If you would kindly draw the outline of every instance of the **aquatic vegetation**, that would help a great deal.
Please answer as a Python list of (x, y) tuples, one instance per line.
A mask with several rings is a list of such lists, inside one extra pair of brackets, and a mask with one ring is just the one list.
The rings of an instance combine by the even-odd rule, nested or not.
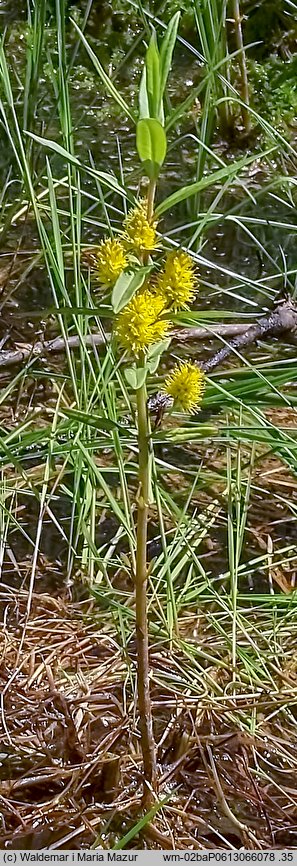
[[(146, 160), (146, 167), (149, 180), (148, 198), (137, 203), (125, 218), (123, 240), (128, 237), (132, 251), (140, 256), (133, 272), (124, 279), (120, 274), (114, 287), (112, 298), (114, 309), (120, 310), (115, 317), (114, 334), (119, 348), (124, 348), (135, 366), (124, 370), (127, 381), (136, 391), (139, 460), (138, 471), (136, 564), (135, 573), (138, 701), (140, 714), (140, 724), (144, 771), (144, 802), (147, 807), (151, 803), (157, 784), (156, 751), (153, 733), (153, 724), (148, 675), (149, 667), (147, 596), (147, 538), (149, 514), (148, 510), (152, 501), (151, 492), (150, 427), (148, 417), (148, 407), (147, 384), (147, 377), (152, 370), (156, 372), (163, 352), (170, 342), (170, 310), (175, 311), (188, 305), (195, 295), (195, 268), (190, 255), (183, 250), (171, 251), (166, 257), (163, 270), (154, 286), (153, 261), (150, 256), (149, 266), (144, 267), (148, 253), (158, 248), (156, 231), (157, 221), (154, 217), (154, 199), (158, 170), (152, 161)], [(198, 409), (204, 390), (204, 376), (196, 364), (181, 363), (165, 381), (165, 392), (169, 400), (163, 399), (162, 416), (167, 406), (180, 408), (186, 412), (191, 413)], [(149, 66), (149, 48), (146, 61)], [(153, 127), (157, 136), (160, 130)], [(140, 158), (143, 152), (139, 144)]]
[[(154, 286), (152, 253), (160, 247), (160, 240), (157, 236), (157, 219), (154, 209), (154, 201), (158, 176), (166, 155), (167, 143), (164, 122), (163, 94), (171, 63), (171, 58), (177, 32), (178, 14), (169, 24), (170, 41), (164, 41), (159, 49), (154, 33), (146, 53), (145, 65), (140, 86), (140, 117), (136, 124), (136, 141), (138, 153), (148, 180), (147, 198), (139, 201), (128, 213), (123, 224), (123, 241), (138, 258), (131, 274), (120, 275), (112, 293), (112, 302), (116, 315), (114, 332), (118, 345), (126, 350), (134, 363), (133, 368), (123, 369), (126, 379), (136, 392), (138, 453), (138, 475), (135, 583), (138, 700), (144, 773), (143, 784), (143, 801), (146, 807), (150, 806), (157, 789), (157, 766), (149, 683), (149, 653), (147, 597), (149, 508), (152, 502), (150, 427), (148, 412), (147, 378), (152, 370), (156, 373), (163, 352), (170, 342), (170, 312), (185, 306), (194, 296), (194, 266), (189, 255), (181, 250), (167, 254), (163, 271)], [(188, 365), (172, 375), (168, 388), (168, 396), (190, 412), (196, 407), (202, 394), (202, 375), (198, 369)]]
[(285, 135), (291, 138), (296, 130), (297, 102), (296, 69), (296, 58), (292, 58), (286, 65), (285, 75), (282, 62), (273, 57), (261, 63), (254, 60), (249, 60), (249, 76), (253, 105), (258, 112)]

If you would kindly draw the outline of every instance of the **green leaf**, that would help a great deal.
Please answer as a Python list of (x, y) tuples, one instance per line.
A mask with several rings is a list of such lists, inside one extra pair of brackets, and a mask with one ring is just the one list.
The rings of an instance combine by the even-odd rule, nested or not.
[[(148, 824), (162, 807), (169, 801), (172, 796), (172, 791), (163, 798), (163, 799), (159, 801), (135, 824), (133, 826), (115, 845), (111, 850), (118, 850), (125, 849), (127, 844)], [(125, 613), (127, 609), (125, 606)]]
[(41, 137), (25, 130), (25, 134), (40, 144), (56, 153), (66, 161), (97, 179), (104, 185), (121, 195), (127, 196), (126, 195), (124, 188), (119, 185), (116, 179), (112, 175), (105, 172), (98, 171), (80, 163), (79, 160), (63, 147), (56, 142), (52, 140)]
[(141, 287), (145, 279), (146, 275), (150, 272), (151, 268), (150, 266), (137, 269), (136, 273), (132, 272), (122, 272), (119, 277), (113, 289), (111, 301), (114, 313), (120, 312), (132, 298), (137, 290)]
[(52, 175), (48, 157), (46, 157), (46, 163), (48, 182), (49, 199), (51, 212), (52, 227), (58, 268), (59, 270), (60, 278), (63, 279), (64, 271), (64, 262), (61, 229), (59, 222), (59, 218), (55, 193)]
[(168, 23), (165, 35), (160, 46), (160, 87), (161, 99), (163, 96), (172, 60), (172, 56), (176, 40), (180, 16), (180, 12), (178, 10)]
[(161, 91), (160, 84), (160, 59), (155, 30), (152, 35), (146, 54), (145, 62), (146, 68), (146, 85), (150, 117), (160, 120)]
[(96, 55), (90, 46), (83, 33), (73, 19), (70, 19), (80, 37), (95, 68), (109, 95), (115, 100), (122, 110), (135, 124), (136, 118), (130, 107), (123, 98), (105, 71)]
[[(178, 190), (160, 203), (155, 210), (155, 214), (159, 217), (168, 210), (176, 205), (210, 186), (228, 178), (232, 179), (244, 168), (250, 163), (255, 161), (255, 153), (252, 156), (235, 161), (231, 165), (227, 165), (223, 168), (216, 171), (207, 176), (202, 178), (198, 181), (193, 183)], [(257, 155), (257, 160), (265, 156), (275, 150), (275, 146)]]
[(171, 338), (166, 339), (157, 343), (148, 351), (147, 360), (147, 367), (150, 373), (155, 373), (159, 365), (160, 360), (161, 356), (169, 347), (171, 342)]
[(62, 412), (65, 416), (87, 425), (95, 428), (101, 431), (110, 431), (116, 429), (127, 433), (127, 428), (123, 426), (123, 427), (115, 422), (103, 416), (97, 415), (90, 415), (90, 413), (74, 409), (67, 409), (63, 407)]
[(124, 374), (127, 382), (133, 390), (137, 390), (142, 387), (146, 379), (147, 371), (146, 367), (143, 368), (139, 367), (132, 367), (124, 369)]
[(220, 433), (219, 432), (218, 427), (212, 426), (205, 424), (200, 424), (194, 425), (193, 423), (192, 427), (181, 427), (164, 431), (163, 430), (153, 433), (153, 439), (157, 442), (172, 442), (177, 443), (198, 441), (202, 438), (212, 438)]
[(143, 118), (137, 122), (136, 139), (137, 149), (140, 159), (144, 166), (145, 172), (150, 179), (156, 179), (166, 156), (167, 142), (165, 131), (161, 124), (158, 120), (151, 118)]
[(150, 117), (149, 105), (147, 91), (147, 84), (146, 67), (144, 66), (141, 78), (139, 89), (139, 115), (140, 119), (146, 118)]

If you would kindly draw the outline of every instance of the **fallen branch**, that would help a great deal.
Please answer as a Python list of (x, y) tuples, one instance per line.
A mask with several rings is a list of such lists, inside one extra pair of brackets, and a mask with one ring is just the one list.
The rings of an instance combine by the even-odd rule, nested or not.
[[(31, 358), (45, 356), (49, 354), (59, 354), (66, 351), (66, 341), (62, 338), (58, 337), (48, 341), (39, 341), (34, 344), (16, 344), (17, 348), (13, 350), (0, 350), (0, 368), (11, 366), (28, 362)], [(211, 326), (208, 328), (197, 327), (180, 330), (176, 329), (173, 333), (173, 338), (180, 342), (184, 342), (195, 339), (200, 340), (219, 337), (232, 337), (246, 332), (248, 328), (253, 327), (242, 324), (234, 325), (225, 325)], [(111, 335), (106, 333), (105, 337), (99, 333), (94, 333), (81, 338), (77, 336), (70, 336), (67, 340), (67, 347), (71, 349), (79, 348), (82, 345), (92, 347), (99, 347), (110, 341)]]
[(207, 373), (223, 362), (234, 350), (240, 349), (255, 342), (259, 339), (286, 334), (296, 338), (297, 331), (297, 307), (291, 297), (289, 296), (280, 301), (272, 312), (267, 315), (260, 318), (256, 324), (247, 329), (224, 346), (214, 355), (207, 361), (199, 365)]
[(102, 345), (110, 339), (109, 333), (105, 338), (101, 334), (95, 333), (81, 338), (77, 336), (71, 336), (67, 339), (67, 343), (63, 338), (57, 338), (47, 341), (39, 341), (34, 344), (16, 344), (17, 348), (14, 350), (4, 350), (0, 351), (0, 368), (25, 363), (36, 357), (44, 357), (49, 354), (58, 354), (66, 351), (66, 346), (71, 349), (75, 349), (82, 345), (93, 347)]
[[(251, 344), (261, 338), (281, 335), (285, 333), (291, 342), (295, 343), (297, 338), (297, 308), (289, 296), (269, 314), (259, 319), (255, 325), (242, 324), (227, 324), (211, 325), (206, 328), (198, 327), (175, 329), (172, 334), (173, 339), (181, 343), (191, 340), (200, 340), (221, 338), (232, 339), (207, 361), (201, 365), (206, 372), (211, 371), (235, 350)], [(110, 341), (111, 334), (94, 333), (81, 338), (76, 335), (68, 337), (67, 344), (63, 338), (59, 337), (46, 341), (39, 341), (34, 344), (16, 344), (16, 350), (0, 350), (0, 368), (26, 363), (35, 358), (65, 352), (66, 346), (70, 349), (75, 349), (83, 345), (87, 347), (99, 347)]]

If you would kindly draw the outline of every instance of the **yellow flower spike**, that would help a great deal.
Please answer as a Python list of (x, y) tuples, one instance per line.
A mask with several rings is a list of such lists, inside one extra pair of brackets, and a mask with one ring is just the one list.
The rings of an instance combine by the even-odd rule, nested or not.
[(162, 293), (167, 303), (174, 312), (187, 307), (187, 305), (193, 301), (195, 294), (196, 277), (193, 262), (189, 254), (181, 250), (174, 250), (168, 254), (165, 265), (165, 269), (159, 276), (157, 284), (158, 291)]
[(153, 220), (149, 221), (147, 217), (147, 200), (141, 199), (133, 209), (129, 211), (123, 225), (124, 230), (123, 239), (125, 244), (139, 254), (152, 251), (157, 247), (157, 237), (156, 233), (157, 221)]
[(147, 350), (151, 345), (163, 340), (167, 337), (171, 324), (168, 320), (160, 318), (165, 311), (165, 306), (164, 297), (147, 289), (136, 293), (129, 303), (123, 308), (116, 318), (115, 323), (115, 335), (120, 345), (131, 353), (137, 357)]
[(205, 386), (203, 371), (195, 364), (190, 362), (182, 362), (176, 366), (167, 378), (165, 382), (165, 389), (167, 394), (172, 397), (174, 401), (183, 411), (192, 413), (197, 410), (198, 406), (201, 401)]
[(99, 283), (110, 287), (114, 285), (121, 273), (128, 265), (129, 261), (122, 242), (117, 239), (109, 239), (102, 241), (96, 253), (96, 263), (94, 267), (93, 275), (95, 280), (97, 279)]

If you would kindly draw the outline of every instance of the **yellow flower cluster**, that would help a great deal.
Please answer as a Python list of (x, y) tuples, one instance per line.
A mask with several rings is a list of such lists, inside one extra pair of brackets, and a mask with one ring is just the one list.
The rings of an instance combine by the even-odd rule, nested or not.
[(141, 199), (133, 209), (128, 214), (123, 224), (124, 232), (123, 237), (124, 243), (138, 254), (153, 251), (157, 246), (157, 237), (156, 233), (157, 221), (153, 220), (149, 221), (147, 215), (147, 200)]
[(202, 397), (205, 387), (204, 374), (195, 363), (188, 362), (182, 362), (176, 366), (167, 378), (165, 382), (165, 389), (167, 394), (172, 397), (174, 401), (183, 411), (192, 413), (196, 411)]
[[(163, 270), (159, 274), (155, 283), (148, 276), (144, 284), (118, 314), (115, 319), (114, 333), (120, 347), (125, 350), (136, 359), (146, 353), (151, 346), (166, 339), (171, 329), (170, 313), (186, 308), (193, 301), (195, 294), (196, 280), (194, 264), (190, 255), (182, 250), (173, 250), (167, 254)], [(120, 239), (107, 239), (101, 242), (96, 255), (95, 276), (102, 285), (113, 287), (121, 273), (133, 264), (133, 255), (139, 257), (141, 265), (145, 259), (145, 255), (157, 249), (157, 222), (154, 218), (148, 220), (147, 200), (140, 200), (125, 218)], [(196, 410), (204, 390), (204, 374), (195, 363), (183, 362), (175, 367), (165, 381), (165, 392), (182, 411), (191, 412)]]
[(149, 221), (147, 217), (147, 200), (141, 199), (134, 208), (129, 211), (126, 218), (123, 223), (123, 230), (121, 239), (109, 239), (102, 240), (95, 254), (95, 262), (93, 268), (93, 277), (100, 285), (104, 285), (108, 287), (113, 287), (121, 273), (130, 265), (131, 254), (141, 255), (152, 251), (157, 248), (157, 237), (156, 233), (157, 221), (153, 220)]
[(146, 288), (136, 293), (132, 299), (122, 310), (116, 318), (115, 327), (115, 334), (120, 346), (138, 357), (152, 345), (166, 338), (170, 327), (170, 322), (163, 317), (165, 309), (164, 297)]
[(166, 260), (164, 270), (159, 276), (157, 286), (160, 293), (164, 295), (167, 303), (174, 312), (184, 308), (193, 301), (195, 294), (195, 288), (196, 280), (193, 262), (190, 256), (182, 250), (177, 250), (169, 253)]
[(129, 262), (123, 244), (118, 239), (107, 239), (100, 242), (100, 245), (96, 253), (96, 262), (94, 268), (94, 276), (100, 283), (109, 287), (113, 286), (122, 272), (128, 265)]

